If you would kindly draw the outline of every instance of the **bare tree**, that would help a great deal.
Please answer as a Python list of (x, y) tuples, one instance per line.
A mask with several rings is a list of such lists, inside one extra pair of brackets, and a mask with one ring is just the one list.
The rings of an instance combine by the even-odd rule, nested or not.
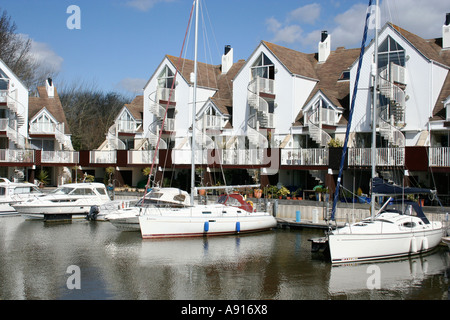
[(16, 34), (17, 26), (11, 19), (6, 10), (0, 10), (0, 59), (4, 61), (8, 66), (25, 84), (29, 89), (35, 89), (37, 85), (43, 83), (47, 77), (56, 77), (56, 72), (41, 65), (34, 57), (31, 51), (32, 47), (32, 41), (18, 34)]
[(72, 141), (73, 145), (76, 150), (92, 150), (98, 148), (105, 139), (109, 128), (114, 122), (115, 118), (120, 110), (125, 104), (130, 102), (130, 98), (115, 92), (104, 93), (94, 85), (88, 85), (85, 83), (81, 82), (70, 85), (63, 85), (59, 87), (59, 96), (70, 128), (72, 133)]

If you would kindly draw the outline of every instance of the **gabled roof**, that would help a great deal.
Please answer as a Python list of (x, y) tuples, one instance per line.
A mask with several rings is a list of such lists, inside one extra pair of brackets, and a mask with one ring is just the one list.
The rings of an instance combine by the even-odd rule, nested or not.
[(138, 120), (142, 121), (143, 119), (143, 95), (137, 95), (130, 104), (125, 104), (125, 106), (129, 111), (135, 120), (140, 121)]
[[(218, 77), (221, 73), (221, 65), (214, 65), (198, 62), (197, 75), (197, 85), (203, 87), (215, 89), (219, 88), (218, 87)], [(179, 68), (179, 75), (183, 77), (188, 84), (193, 84), (190, 80), (190, 74), (194, 72), (194, 60), (185, 59), (169, 55), (166, 56), (176, 68)]]
[(49, 113), (60, 123), (64, 123), (64, 134), (70, 134), (70, 129), (62, 106), (57, 92), (56, 88), (54, 88), (54, 98), (49, 98), (45, 87), (38, 87), (37, 90), (39, 97), (30, 97), (29, 102), (28, 111), (29, 119), (32, 119), (41, 109), (46, 108)]
[(295, 75), (313, 79), (318, 79), (317, 72), (316, 74), (315, 66), (317, 63), (317, 59), (314, 54), (308, 54), (293, 50), (282, 46), (267, 42), (268, 41), (262, 41), (262, 44), (266, 46), (277, 58), (286, 68), (290, 72)]
[[(335, 50), (337, 51), (332, 51), (324, 63), (317, 63), (317, 55), (315, 55), (315, 61), (314, 70), (317, 76), (318, 81), (306, 101), (305, 105), (309, 103), (313, 97), (317, 95), (320, 90), (335, 107), (344, 109), (344, 117), (341, 118), (341, 123), (346, 123), (346, 117), (349, 106), (349, 94), (350, 90), (349, 85), (349, 81), (343, 81), (339, 80), (342, 72), (347, 70), (358, 57), (361, 49), (347, 49), (340, 47)], [(303, 116), (302, 105), (293, 125), (301, 125)]]

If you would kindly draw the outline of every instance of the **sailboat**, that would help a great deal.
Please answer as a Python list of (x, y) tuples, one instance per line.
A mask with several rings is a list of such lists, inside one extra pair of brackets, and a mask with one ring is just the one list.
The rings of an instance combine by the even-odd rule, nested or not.
[[(329, 251), (331, 263), (339, 263), (354, 262), (397, 257), (422, 253), (434, 249), (441, 241), (444, 229), (441, 221), (429, 221), (422, 209), (416, 202), (394, 199), (410, 194), (434, 194), (433, 190), (418, 188), (407, 188), (387, 183), (380, 178), (376, 177), (376, 109), (378, 72), (374, 71), (374, 78), (372, 126), (372, 149), (371, 210), (371, 216), (358, 222), (329, 231), (325, 238), (309, 239), (312, 243), (312, 251)], [(368, 10), (362, 43), (353, 95), (350, 108), (349, 118), (334, 199), (331, 220), (335, 220), (336, 205), (339, 197), (339, 190), (344, 163), (355, 100), (367, 33), (370, 10)], [(377, 196), (388, 196), (387, 202), (381, 206), (380, 210), (376, 213), (375, 204)], [(376, 26), (374, 43), (375, 53), (375, 69), (378, 61), (378, 28)], [(369, 0), (369, 9), (372, 5), (372, 0)], [(376, 16), (379, 10), (374, 10)], [(378, 8), (378, 0), (375, 7)]]
[[(277, 223), (275, 218), (269, 213), (255, 210), (240, 194), (227, 193), (220, 197), (217, 203), (211, 204), (198, 204), (194, 202), (194, 196), (199, 188), (195, 188), (195, 142), (196, 130), (197, 76), (198, 27), (199, 0), (194, 1), (195, 9), (195, 45), (193, 103), (192, 117), (191, 180), (191, 206), (175, 208), (173, 207), (151, 207), (145, 208), (139, 216), (139, 221), (142, 238), (146, 239), (153, 238), (209, 236), (214, 235), (221, 235), (254, 232), (268, 230), (275, 227)], [(226, 191), (235, 187), (229, 186), (227, 187), (214, 187), (217, 189), (223, 189)], [(213, 187), (205, 187), (201, 189), (212, 189)]]

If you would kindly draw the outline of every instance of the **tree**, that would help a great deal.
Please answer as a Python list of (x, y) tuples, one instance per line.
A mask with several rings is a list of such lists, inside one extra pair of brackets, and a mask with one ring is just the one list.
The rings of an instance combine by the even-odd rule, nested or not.
[(49, 77), (56, 77), (56, 72), (48, 69), (43, 66), (36, 60), (31, 51), (32, 47), (32, 43), (31, 39), (27, 38), (20, 34), (16, 34), (17, 26), (11, 19), (6, 10), (0, 10), (0, 59), (4, 61), (9, 68), (21, 79), (28, 88), (34, 89), (39, 84), (44, 82)]
[(60, 87), (58, 94), (68, 122), (72, 135), (72, 143), (75, 150), (92, 150), (98, 148), (104, 140), (109, 128), (114, 122), (115, 118), (120, 110), (125, 104), (130, 102), (129, 98), (115, 92), (109, 92), (105, 93), (96, 88), (95, 85), (87, 85), (83, 83), (73, 83), (72, 85)]

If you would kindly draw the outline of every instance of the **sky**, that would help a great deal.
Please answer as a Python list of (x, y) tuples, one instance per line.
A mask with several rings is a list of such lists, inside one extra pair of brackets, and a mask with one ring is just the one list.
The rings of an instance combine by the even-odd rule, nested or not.
[[(16, 32), (25, 38), (32, 40), (32, 54), (43, 64), (56, 72), (55, 84), (62, 87), (77, 84), (92, 86), (105, 92), (114, 91), (132, 96), (143, 93), (143, 88), (167, 53), (176, 57), (180, 55), (193, 0), (0, 0), (0, 12), (5, 10), (17, 26)], [(201, 0), (198, 61), (219, 65), (225, 45), (232, 45), (234, 53), (234, 61), (248, 58), (262, 40), (271, 42), (306, 53), (316, 52), (322, 30), (327, 30), (331, 37), (332, 51), (337, 47), (355, 48), (360, 47), (365, 15), (369, 0), (328, 0), (320, 1), (286, 0)], [(441, 0), (380, 0), (382, 23), (389, 21), (426, 39), (441, 37), (446, 13), (450, 13), (450, 2)], [(194, 32), (191, 27), (183, 57), (193, 59), (193, 46)]]

